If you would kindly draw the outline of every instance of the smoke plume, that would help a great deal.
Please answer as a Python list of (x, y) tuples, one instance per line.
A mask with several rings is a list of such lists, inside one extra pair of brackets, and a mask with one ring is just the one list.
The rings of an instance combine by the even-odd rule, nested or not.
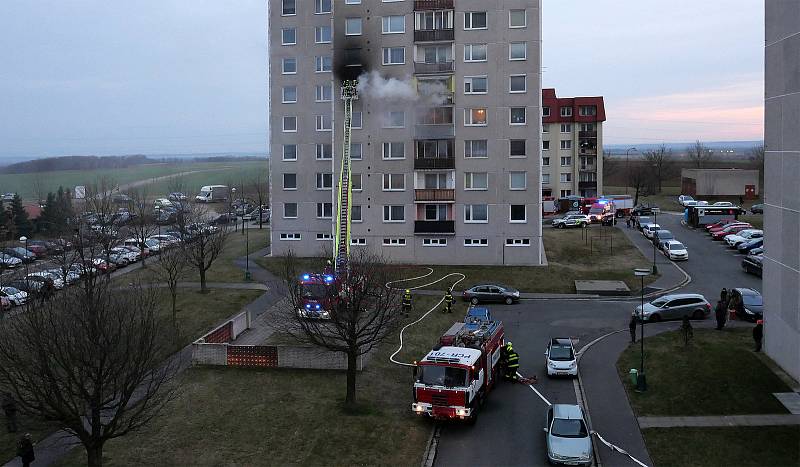
[(357, 89), (359, 93), (368, 97), (378, 99), (389, 101), (400, 101), (413, 102), (418, 99), (417, 93), (412, 83), (409, 79), (386, 78), (382, 76), (376, 70), (368, 73), (364, 73), (359, 77)]

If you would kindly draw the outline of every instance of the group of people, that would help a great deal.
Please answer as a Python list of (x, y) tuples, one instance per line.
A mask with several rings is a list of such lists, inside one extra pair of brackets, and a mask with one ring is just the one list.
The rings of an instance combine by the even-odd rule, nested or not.
[[(2, 408), (6, 419), (7, 429), (8, 433), (16, 433), (18, 429), (17, 416), (17, 405), (15, 399), (10, 393), (6, 392), (3, 396), (2, 403)], [(25, 433), (19, 440), (17, 444), (17, 455), (21, 458), (23, 467), (28, 467), (35, 460), (34, 449), (34, 444), (30, 433)]]
[[(410, 289), (405, 289), (404, 293), (402, 297), (402, 309), (405, 316), (408, 316), (412, 308), (412, 297)], [(442, 310), (443, 313), (452, 313), (454, 301), (455, 301), (452, 293), (452, 289), (448, 289), (445, 293), (443, 300), (444, 306)]]

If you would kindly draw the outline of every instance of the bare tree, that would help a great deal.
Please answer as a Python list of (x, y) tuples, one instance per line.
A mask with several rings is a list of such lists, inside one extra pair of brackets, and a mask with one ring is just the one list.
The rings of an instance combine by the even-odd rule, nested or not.
[(178, 217), (177, 227), (182, 234), (190, 235), (191, 239), (182, 243), (182, 251), (188, 264), (199, 273), (201, 293), (207, 293), (206, 278), (207, 272), (222, 252), (230, 230), (225, 226), (219, 227), (206, 224), (209, 214), (204, 207), (195, 205)]
[(664, 179), (669, 177), (674, 161), (672, 155), (672, 150), (667, 148), (663, 143), (658, 149), (643, 152), (643, 157), (646, 162), (653, 170), (653, 175), (652, 179), (657, 185), (657, 192), (661, 193)]
[(44, 181), (43, 176), (41, 172), (36, 172), (33, 176), (32, 185), (37, 201), (38, 205), (42, 205), (46, 198), (47, 192)]
[(155, 233), (157, 229), (154, 219), (152, 205), (149, 203), (147, 185), (129, 190), (128, 194), (129, 196), (128, 209), (130, 217), (128, 224), (128, 229), (130, 236), (134, 239), (142, 253), (141, 265), (144, 269), (146, 266), (146, 258), (144, 254), (147, 247), (146, 243), (147, 239)]
[[(178, 285), (179, 281), (184, 275), (189, 265), (188, 265), (186, 257), (181, 249), (169, 249), (161, 253), (156, 264), (155, 272), (157, 278), (167, 285), (170, 294), (171, 302), (171, 308), (172, 324), (175, 329), (178, 330), (176, 308)], [(190, 239), (185, 237), (183, 241), (190, 241)]]
[[(345, 404), (352, 407), (356, 401), (357, 358), (369, 352), (394, 331), (401, 321), (400, 298), (398, 289), (387, 288), (386, 284), (394, 279), (396, 270), (381, 257), (360, 250), (350, 260), (347, 272), (337, 275), (336, 280), (312, 289), (301, 287), (298, 281), (300, 274), (297, 258), (290, 252), (283, 259), (283, 277), (288, 289), (289, 304), (277, 313), (273, 323), (276, 327), (300, 342), (345, 354), (347, 358), (347, 381)], [(328, 304), (329, 309), (328, 319), (312, 318), (299, 311), (304, 309), (310, 295)]]
[(639, 205), (639, 196), (645, 193), (647, 187), (651, 182), (652, 176), (652, 172), (649, 167), (640, 163), (638, 163), (633, 165), (628, 173), (628, 185), (635, 191), (634, 205)]
[(759, 172), (759, 178), (763, 180), (764, 169), (765, 159), (765, 148), (763, 144), (755, 146), (748, 151), (748, 156), (750, 160), (756, 167)]
[(693, 145), (686, 149), (688, 159), (693, 163), (696, 168), (702, 168), (714, 159), (713, 151), (706, 146), (698, 139)]
[(258, 205), (259, 225), (259, 229), (263, 229), (263, 218), (262, 211), (268, 203), (269, 195), (267, 181), (267, 170), (259, 170), (250, 181), (248, 191), (250, 195)]
[(104, 277), (84, 282), (84, 286), (68, 288), (61, 292), (58, 300), (41, 301), (26, 307), (24, 312), (0, 321), (0, 388), (12, 394), (24, 412), (53, 421), (78, 438), (86, 450), (89, 467), (102, 466), (103, 447), (108, 440), (123, 436), (145, 425), (158, 415), (174, 394), (175, 388), (170, 383), (175, 374), (175, 364), (166, 360), (171, 350), (169, 328), (158, 321), (155, 291), (136, 286), (126, 290), (110, 290), (111, 281)]

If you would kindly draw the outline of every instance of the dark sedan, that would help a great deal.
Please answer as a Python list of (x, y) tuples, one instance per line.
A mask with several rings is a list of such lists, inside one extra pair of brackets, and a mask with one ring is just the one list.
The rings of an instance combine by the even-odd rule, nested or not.
[(763, 246), (763, 237), (759, 238), (753, 239), (739, 244), (737, 247), (738, 252), (744, 254), (750, 253), (751, 251), (755, 249)]
[(481, 284), (465, 290), (462, 295), (464, 300), (476, 304), (483, 302), (491, 302), (511, 304), (519, 301), (520, 295), (519, 291), (510, 287), (493, 284)]
[(36, 254), (24, 248), (20, 247), (15, 247), (11, 248), (6, 248), (1, 251), (6, 254), (17, 258), (21, 260), (26, 263), (34, 262), (37, 258)]
[(763, 214), (764, 211), (763, 210), (764, 205), (762, 204), (754, 204), (751, 208), (751, 213), (754, 214)]
[(745, 272), (756, 275), (761, 277), (763, 268), (762, 263), (762, 256), (746, 256), (742, 261), (741, 265)]
[(731, 290), (731, 303), (734, 304), (738, 318), (753, 322), (763, 319), (763, 296), (757, 291), (750, 288), (735, 288)]

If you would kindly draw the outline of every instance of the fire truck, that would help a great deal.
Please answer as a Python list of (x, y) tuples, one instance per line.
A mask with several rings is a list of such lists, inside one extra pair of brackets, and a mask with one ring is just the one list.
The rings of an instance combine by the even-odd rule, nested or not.
[(330, 312), (333, 308), (334, 302), (338, 297), (333, 274), (326, 274), (306, 273), (301, 276), (299, 283), (300, 305), (297, 311), (299, 317), (304, 318), (330, 319)]
[(439, 344), (414, 366), (415, 379), (413, 390), (414, 401), (411, 408), (414, 413), (436, 419), (452, 419), (472, 422), (476, 420), (479, 408), (500, 377), (498, 366), (504, 341), (504, 330), (502, 322), (493, 320), (487, 308), (471, 307), (462, 322), (456, 322), (440, 339)]

